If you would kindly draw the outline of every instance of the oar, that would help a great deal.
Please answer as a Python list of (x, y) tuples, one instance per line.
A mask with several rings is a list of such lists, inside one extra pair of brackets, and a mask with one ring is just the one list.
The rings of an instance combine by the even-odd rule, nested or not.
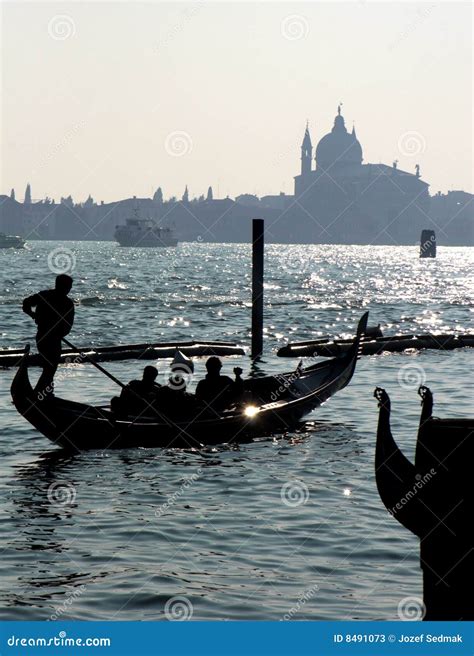
[(73, 345), (73, 344), (63, 336), (62, 341), (72, 349), (77, 352), (85, 359), (88, 361), (100, 371), (123, 389), (127, 386), (104, 368), (96, 362), (89, 356), (85, 353)]
[[(72, 349), (77, 352), (94, 366), (105, 375), (122, 388), (126, 388), (126, 385), (100, 365), (96, 362), (89, 356), (85, 353), (76, 347), (68, 340), (64, 337), (62, 337), (62, 341)], [(168, 425), (170, 425), (170, 422), (167, 417), (162, 414), (162, 413), (155, 409), (157, 416), (161, 419)], [(133, 394), (141, 398), (134, 390), (131, 390)]]

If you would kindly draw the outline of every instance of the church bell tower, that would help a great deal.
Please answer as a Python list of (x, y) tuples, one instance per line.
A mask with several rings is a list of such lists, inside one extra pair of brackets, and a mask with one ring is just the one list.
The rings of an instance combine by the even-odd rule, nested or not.
[(308, 124), (307, 122), (303, 141), (301, 147), (301, 175), (303, 176), (307, 175), (311, 173), (312, 157), (312, 145), (309, 130)]

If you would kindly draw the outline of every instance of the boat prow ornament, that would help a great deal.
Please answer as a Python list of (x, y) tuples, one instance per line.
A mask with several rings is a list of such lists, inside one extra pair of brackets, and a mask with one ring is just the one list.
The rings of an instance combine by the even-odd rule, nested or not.
[(423, 402), (414, 465), (405, 457), (393, 438), (390, 426), (390, 400), (384, 389), (376, 388), (374, 395), (379, 401), (379, 416), (375, 460), (376, 482), (382, 502), (393, 516), (420, 539), (420, 565), (423, 572), (423, 588), (426, 620), (474, 620), (474, 604), (472, 592), (472, 576), (474, 569), (474, 535), (472, 529), (474, 498), (471, 476), (474, 448), (474, 419), (440, 419), (432, 417), (433, 397), (429, 388), (423, 386), (418, 390)]

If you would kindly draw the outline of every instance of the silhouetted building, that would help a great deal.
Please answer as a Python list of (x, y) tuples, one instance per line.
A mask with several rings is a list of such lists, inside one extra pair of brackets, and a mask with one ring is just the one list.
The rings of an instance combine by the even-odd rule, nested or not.
[(6, 195), (0, 195), (0, 232), (1, 232), (11, 235), (24, 235), (23, 209), (23, 205), (10, 197)]
[(474, 245), (474, 195), (466, 192), (453, 190), (445, 194), (438, 193), (431, 198), (431, 203), (430, 214), (438, 230), (438, 243), (450, 243), (454, 235), (454, 244), (459, 244)]
[(141, 217), (155, 220), (165, 227), (172, 227), (180, 241), (247, 242), (250, 238), (250, 218), (265, 218), (266, 241), (278, 243), (418, 244), (422, 228), (436, 230), (439, 245), (474, 245), (474, 196), (459, 190), (429, 197), (429, 184), (422, 179), (418, 163), (413, 173), (401, 170), (396, 159), (392, 165), (364, 163), (362, 147), (354, 128), (348, 132), (339, 106), (332, 130), (321, 138), (314, 149), (307, 124), (302, 141), (300, 173), (294, 178), (294, 195), (282, 193), (260, 197), (245, 192), (234, 199), (216, 199), (210, 186), (206, 195), (191, 199), (187, 185), (180, 201), (175, 197), (165, 200), (160, 186), (151, 198), (130, 198), (109, 203), (96, 203), (90, 194), (84, 203), (75, 203), (71, 196), (61, 198), (59, 205), (49, 198), (39, 201), (32, 201), (30, 183), (26, 188), (24, 204), (17, 203), (13, 197), (4, 196), (0, 214), (0, 231), (11, 232), (32, 239), (112, 240), (117, 225), (123, 225), (137, 209)]
[(256, 195), (252, 194), (241, 194), (235, 198), (235, 202), (240, 205), (254, 207), (258, 207), (260, 204), (260, 200)]
[(26, 187), (24, 199), (24, 205), (31, 204), (31, 187), (29, 183), (28, 183)]
[(429, 185), (420, 179), (419, 174), (411, 174), (399, 169), (396, 162), (392, 165), (363, 163), (363, 152), (354, 128), (348, 133), (339, 105), (331, 132), (321, 138), (315, 149), (314, 169), (311, 137), (307, 125), (301, 147), (301, 173), (295, 177), (295, 202), (306, 214), (308, 228), (317, 242), (356, 243), (415, 243), (419, 238), (421, 227), (430, 226), (429, 212), (430, 206)]

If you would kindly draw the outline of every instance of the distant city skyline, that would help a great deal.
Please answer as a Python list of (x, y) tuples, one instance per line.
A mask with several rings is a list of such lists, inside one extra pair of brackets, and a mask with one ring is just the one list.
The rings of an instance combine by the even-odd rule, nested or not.
[(27, 182), (31, 183), (34, 198), (72, 196), (77, 203), (91, 195), (99, 202), (134, 196), (150, 197), (160, 185), (166, 197), (181, 197), (186, 184), (192, 197), (205, 194), (212, 185), (215, 197), (293, 193), (293, 176), (299, 171), (301, 142), (307, 119), (315, 143), (330, 131), (340, 101), (348, 128), (354, 123), (364, 149), (364, 162), (391, 164), (397, 159), (399, 168), (413, 173), (418, 163), (432, 194), (457, 188), (473, 193), (472, 84), (472, 7), (470, 3), (341, 3), (206, 3), (95, 3), (3, 3), (2, 7), (2, 119), (1, 194), (15, 188), (17, 200), (22, 201)]

